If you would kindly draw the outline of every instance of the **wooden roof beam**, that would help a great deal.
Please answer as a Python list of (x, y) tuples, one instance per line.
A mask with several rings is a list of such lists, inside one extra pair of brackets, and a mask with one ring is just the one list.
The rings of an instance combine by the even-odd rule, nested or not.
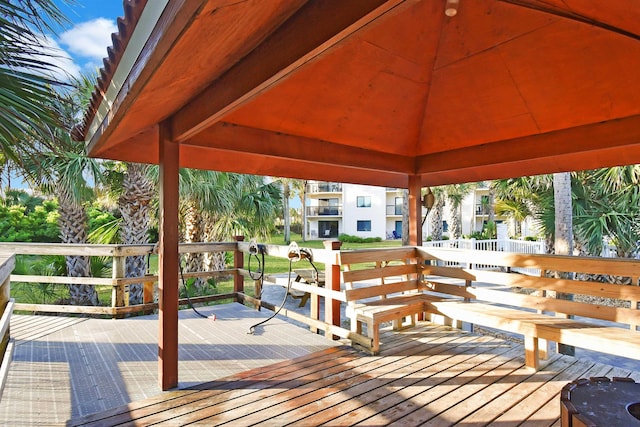
[(232, 111), (296, 70), (307, 62), (327, 51), (354, 32), (382, 16), (397, 6), (409, 0), (361, 0), (357, 1), (327, 0), (319, 2), (313, 1), (306, 4), (262, 43), (181, 109), (171, 118), (172, 126), (172, 135), (177, 142), (183, 142), (199, 132), (221, 120), (224, 115)]
[(291, 168), (293, 160), (260, 154), (240, 152), (234, 150), (202, 147), (180, 144), (180, 156), (182, 164), (186, 167), (201, 169), (279, 177), (333, 181), (339, 176), (341, 182), (389, 187), (406, 188), (408, 184), (408, 175), (391, 171), (377, 170), (330, 164), (324, 164), (301, 160), (295, 162), (295, 167)]
[(422, 156), (417, 159), (417, 171), (423, 178), (423, 185), (435, 185), (522, 176), (522, 171), (526, 170), (528, 175), (575, 170), (578, 163), (582, 169), (640, 163), (640, 114), (624, 118), (541, 134)]
[(247, 127), (229, 123), (221, 122), (182, 143), (183, 146), (195, 146), (237, 151), (238, 152), (280, 158), (290, 161), (296, 161), (300, 160), (318, 164), (327, 164), (371, 170), (376, 170), (407, 174), (413, 174), (415, 169), (415, 162), (411, 157), (373, 151), (357, 147), (353, 147), (326, 141)]

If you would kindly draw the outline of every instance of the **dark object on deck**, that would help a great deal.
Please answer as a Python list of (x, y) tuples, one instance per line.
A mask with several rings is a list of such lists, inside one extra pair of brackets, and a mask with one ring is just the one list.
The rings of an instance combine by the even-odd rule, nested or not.
[(589, 379), (580, 379), (566, 385), (561, 391), (561, 423), (562, 427), (601, 426), (611, 427), (622, 426), (627, 427), (640, 426), (640, 384), (629, 378), (621, 378), (593, 377)]

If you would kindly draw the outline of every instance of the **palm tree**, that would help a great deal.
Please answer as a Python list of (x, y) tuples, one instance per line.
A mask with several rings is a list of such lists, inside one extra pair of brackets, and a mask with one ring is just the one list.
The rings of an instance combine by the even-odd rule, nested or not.
[(282, 178), (278, 180), (280, 181), (282, 185), (283, 225), (284, 239), (284, 243), (288, 245), (291, 241), (290, 230), (290, 220), (289, 201), (291, 194), (291, 179), (286, 178)]
[(401, 238), (403, 246), (409, 246), (409, 220), (410, 222), (409, 213), (409, 189), (402, 189), (402, 219)]
[[(119, 210), (122, 216), (121, 231), (121, 241), (125, 244), (144, 244), (149, 243), (149, 229), (151, 220), (152, 202), (156, 194), (154, 186), (148, 175), (149, 165), (126, 163), (126, 170), (122, 182), (122, 193), (118, 200)], [(144, 255), (126, 257), (125, 265), (125, 277), (142, 277), (146, 272), (146, 264)], [(143, 287), (141, 283), (129, 284), (129, 304), (139, 304), (143, 302)]]
[[(281, 193), (276, 182), (266, 184), (263, 177), (210, 171), (182, 169), (180, 173), (182, 240), (188, 242), (207, 241), (212, 242), (229, 240), (235, 235), (243, 235), (265, 239), (272, 229), (276, 212), (280, 206)], [(225, 253), (206, 253), (201, 255), (197, 254), (185, 254), (186, 271), (220, 270), (225, 268)]]
[(435, 241), (442, 240), (443, 234), (443, 213), (445, 202), (445, 193), (443, 187), (432, 187), (431, 190), (434, 195), (434, 203), (429, 213), (430, 221), (431, 239)]
[(445, 189), (446, 199), (449, 204), (450, 222), (450, 226), (449, 230), (450, 234), (453, 239), (459, 239), (462, 235), (461, 212), (461, 208), (462, 202), (468, 193), (469, 194), (473, 189), (476, 184), (470, 183), (465, 183), (463, 184), (454, 184), (446, 186)]
[[(573, 214), (572, 197), (571, 174), (567, 172), (553, 174), (554, 203), (555, 209), (555, 215), (554, 248), (555, 254), (564, 255), (573, 255)], [(558, 344), (558, 352), (562, 354), (575, 355), (575, 348), (562, 344)], [(559, 299), (572, 300), (574, 295), (560, 292), (557, 292), (555, 297)], [(556, 272), (556, 277), (571, 279), (572, 275), (569, 273)]]
[(50, 149), (56, 149), (54, 142), (50, 137), (50, 130), (60, 124), (56, 104), (50, 102), (52, 94), (51, 87), (61, 84), (48, 75), (56, 68), (45, 59), (56, 54), (43, 45), (43, 33), (54, 31), (54, 26), (67, 22), (54, 0), (0, 0), (0, 147), (7, 158), (17, 161), (35, 154), (34, 147), (31, 142), (35, 140)]
[(301, 209), (302, 213), (301, 217), (302, 227), (302, 241), (306, 241), (307, 228), (306, 205), (305, 207), (306, 198), (307, 180), (301, 180), (297, 179), (293, 180), (292, 187), (298, 195), (301, 202)]
[(586, 246), (588, 253), (595, 255), (601, 255), (605, 239), (610, 239), (616, 246), (616, 252), (619, 257), (632, 258), (638, 253), (638, 242), (640, 238), (640, 231), (637, 220), (640, 215), (640, 165), (609, 168), (577, 173), (574, 185), (574, 203), (576, 238)]
[[(59, 214), (60, 236), (62, 243), (86, 243), (88, 224), (84, 203), (94, 197), (91, 183), (101, 183), (102, 173), (99, 162), (86, 156), (83, 143), (75, 141), (71, 138), (71, 130), (86, 101), (86, 88), (91, 85), (89, 76), (83, 76), (74, 82), (74, 91), (58, 94), (51, 90), (51, 102), (58, 113), (57, 125), (48, 128), (49, 137), (52, 144), (58, 147), (55, 151), (45, 149), (50, 144), (42, 144), (33, 140), (29, 142), (41, 150), (38, 158), (31, 156), (21, 158), (20, 163), (26, 178), (47, 193), (56, 195), (59, 203)], [(83, 305), (98, 303), (97, 293), (92, 286), (73, 284), (69, 286), (71, 304)], [(90, 267), (89, 256), (66, 256), (67, 275), (71, 277), (90, 277)]]

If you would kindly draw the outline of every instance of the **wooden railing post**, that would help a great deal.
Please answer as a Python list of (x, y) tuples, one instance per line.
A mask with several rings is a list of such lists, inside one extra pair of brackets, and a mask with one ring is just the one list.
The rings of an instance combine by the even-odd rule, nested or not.
[[(118, 256), (114, 255), (112, 261), (112, 279), (118, 279), (125, 278), (125, 267), (126, 257), (122, 256)], [(112, 286), (112, 308), (125, 307), (125, 299), (124, 284), (119, 284)], [(114, 319), (120, 316), (113, 316)]]
[[(148, 304), (154, 302), (154, 280), (150, 279), (143, 282), (143, 304)], [(154, 309), (148, 309), (143, 311), (143, 314), (152, 314)], [(148, 273), (147, 276), (154, 277)]]
[[(330, 264), (330, 263), (325, 264), (325, 288), (339, 292), (341, 285), (340, 266), (337, 262), (338, 253), (342, 242), (338, 241), (325, 241), (324, 243), (325, 249), (333, 251), (332, 258), (334, 263)], [(341, 326), (340, 306), (340, 302), (328, 296), (325, 300), (325, 322), (337, 326)], [(339, 337), (335, 335), (332, 335), (331, 339), (338, 339)]]
[[(235, 268), (234, 277), (234, 292), (244, 292), (244, 277), (240, 274), (239, 269), (242, 269), (244, 266), (244, 253), (240, 250), (236, 244), (236, 248), (234, 252), (234, 270)], [(240, 242), (244, 241), (244, 236), (235, 236), (235, 241)]]
[[(15, 255), (0, 255), (0, 342), (0, 362), (3, 362), (2, 367), (8, 366), (10, 359), (4, 362), (4, 358), (10, 339), (10, 334), (9, 330), (10, 320), (13, 309), (13, 302), (10, 297), (10, 279), (11, 273), (15, 267)], [(0, 383), (3, 387), (4, 381), (0, 375)], [(0, 386), (0, 397), (3, 389)]]

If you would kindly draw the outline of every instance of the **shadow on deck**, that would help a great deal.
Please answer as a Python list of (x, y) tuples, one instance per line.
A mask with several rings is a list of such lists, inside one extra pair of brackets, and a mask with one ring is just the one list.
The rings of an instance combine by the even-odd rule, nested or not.
[(534, 373), (523, 367), (523, 349), (519, 344), (488, 336), (479, 336), (421, 322), (418, 327), (395, 333), (388, 331), (383, 334), (383, 352), (378, 356), (369, 356), (344, 346), (327, 349), (291, 360), (247, 371), (186, 389), (165, 393), (152, 398), (71, 421), (70, 426), (155, 425), (217, 425), (227, 423), (234, 425), (345, 425), (460, 425), (464, 426), (559, 425), (559, 391), (568, 382), (582, 377), (609, 376), (640, 378), (639, 373), (565, 356), (554, 355), (540, 372)]
[[(143, 316), (117, 320), (77, 318), (54, 316), (29, 316), (13, 315), (10, 334), (15, 341), (15, 349), (0, 407), (0, 425), (64, 425), (68, 419), (98, 412), (160, 394), (157, 355), (158, 315)], [(269, 316), (271, 312), (260, 312), (239, 304), (227, 304), (198, 309), (205, 315), (215, 313), (218, 320), (203, 319), (190, 310), (179, 311), (179, 387), (184, 388), (244, 371), (290, 360), (335, 346), (332, 342), (280, 319), (274, 319), (258, 329), (254, 335), (247, 335), (250, 326)]]

